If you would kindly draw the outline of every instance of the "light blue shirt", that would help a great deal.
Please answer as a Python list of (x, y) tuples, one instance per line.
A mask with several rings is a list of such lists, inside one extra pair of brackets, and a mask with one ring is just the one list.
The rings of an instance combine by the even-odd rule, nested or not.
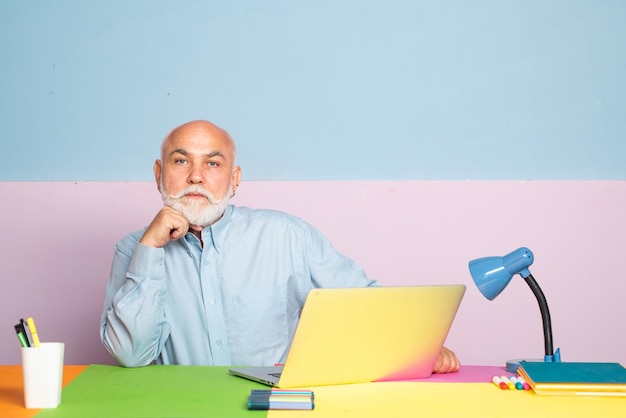
[(363, 287), (379, 284), (368, 278), (356, 263), (336, 251), (327, 238), (303, 220), (281, 212), (229, 206), (221, 220), (202, 230), (202, 242), (191, 233), (178, 240), (169, 242), (163, 249), (139, 245), (144, 230), (132, 233), (117, 244), (106, 293), (101, 322), (101, 339), (108, 351), (124, 366), (133, 367), (151, 364), (210, 365), (271, 365), (284, 362), (307, 294), (314, 287)]

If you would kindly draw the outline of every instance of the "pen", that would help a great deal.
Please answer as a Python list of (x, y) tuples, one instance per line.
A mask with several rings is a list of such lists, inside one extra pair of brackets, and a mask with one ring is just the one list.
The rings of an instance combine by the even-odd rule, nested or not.
[(21, 324), (16, 324), (14, 327), (18, 338), (20, 342), (22, 347), (29, 347), (28, 341), (27, 341), (23, 331), (22, 328)]
[(33, 346), (35, 347), (39, 347), (40, 343), (37, 331), (32, 316), (27, 319), (28, 326), (30, 330), (33, 341)]
[(27, 322), (22, 318), (20, 318), (20, 322), (22, 329), (23, 333), (24, 331), (24, 336), (26, 339), (29, 347), (33, 345), (32, 340), (29, 333), (28, 328)]

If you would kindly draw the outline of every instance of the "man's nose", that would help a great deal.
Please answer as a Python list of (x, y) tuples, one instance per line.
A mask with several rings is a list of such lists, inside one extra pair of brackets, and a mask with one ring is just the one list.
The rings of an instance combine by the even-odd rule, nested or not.
[(203, 179), (201, 171), (199, 167), (192, 167), (188, 177), (188, 183), (191, 184), (199, 184), (203, 183)]

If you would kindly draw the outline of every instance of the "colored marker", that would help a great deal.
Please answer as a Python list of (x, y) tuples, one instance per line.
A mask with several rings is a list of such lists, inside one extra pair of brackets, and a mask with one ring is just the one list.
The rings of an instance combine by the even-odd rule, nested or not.
[(35, 347), (39, 347), (40, 343), (36, 327), (35, 326), (34, 321), (32, 317), (27, 318), (27, 323), (31, 333), (31, 336), (33, 340), (33, 346)]
[(16, 332), (17, 332), (23, 336), (26, 342), (26, 347), (31, 347), (32, 345), (28, 334), (26, 330), (27, 328), (25, 324), (20, 321), (19, 323), (15, 325)]
[(523, 390), (530, 390), (531, 388), (529, 384), (520, 376), (518, 376), (517, 379), (521, 384), (522, 382)]
[(504, 376), (500, 376), (500, 379), (507, 385), (508, 389), (513, 390), (515, 390), (515, 385), (508, 377), (503, 375)]
[(516, 376), (511, 376), (510, 379), (514, 384), (516, 389), (519, 390), (523, 390), (523, 385)]
[(251, 389), (251, 396), (261, 395), (265, 396), (270, 395), (293, 396), (307, 396), (314, 399), (314, 392), (310, 390), (302, 389), (285, 389), (273, 388), (271, 389)]
[(27, 322), (22, 318), (20, 318), (20, 323), (29, 347), (33, 345), (28, 328)]
[(501, 389), (503, 390), (507, 390), (508, 388), (507, 384), (499, 377), (494, 375), (492, 378), (492, 382)]
[(314, 396), (312, 391), (300, 390), (279, 390), (275, 389), (259, 390), (252, 389), (248, 401), (248, 409), (253, 410), (285, 409), (292, 410), (309, 410), (314, 409)]
[(22, 347), (29, 347), (29, 345), (22, 328), (21, 324), (16, 324), (14, 327), (19, 341)]

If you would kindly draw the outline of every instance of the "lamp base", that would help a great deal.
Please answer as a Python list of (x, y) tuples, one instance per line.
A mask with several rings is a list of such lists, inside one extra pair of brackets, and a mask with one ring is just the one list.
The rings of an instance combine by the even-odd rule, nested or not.
[(561, 362), (560, 348), (557, 348), (553, 355), (545, 355), (543, 359), (527, 359), (507, 360), (505, 370), (512, 373), (516, 373), (521, 361), (534, 362)]
[(507, 372), (514, 373), (516, 373), (521, 361), (534, 362), (543, 362), (546, 360), (538, 358), (534, 358), (536, 359), (516, 359), (508, 360), (507, 359), (505, 368)]

